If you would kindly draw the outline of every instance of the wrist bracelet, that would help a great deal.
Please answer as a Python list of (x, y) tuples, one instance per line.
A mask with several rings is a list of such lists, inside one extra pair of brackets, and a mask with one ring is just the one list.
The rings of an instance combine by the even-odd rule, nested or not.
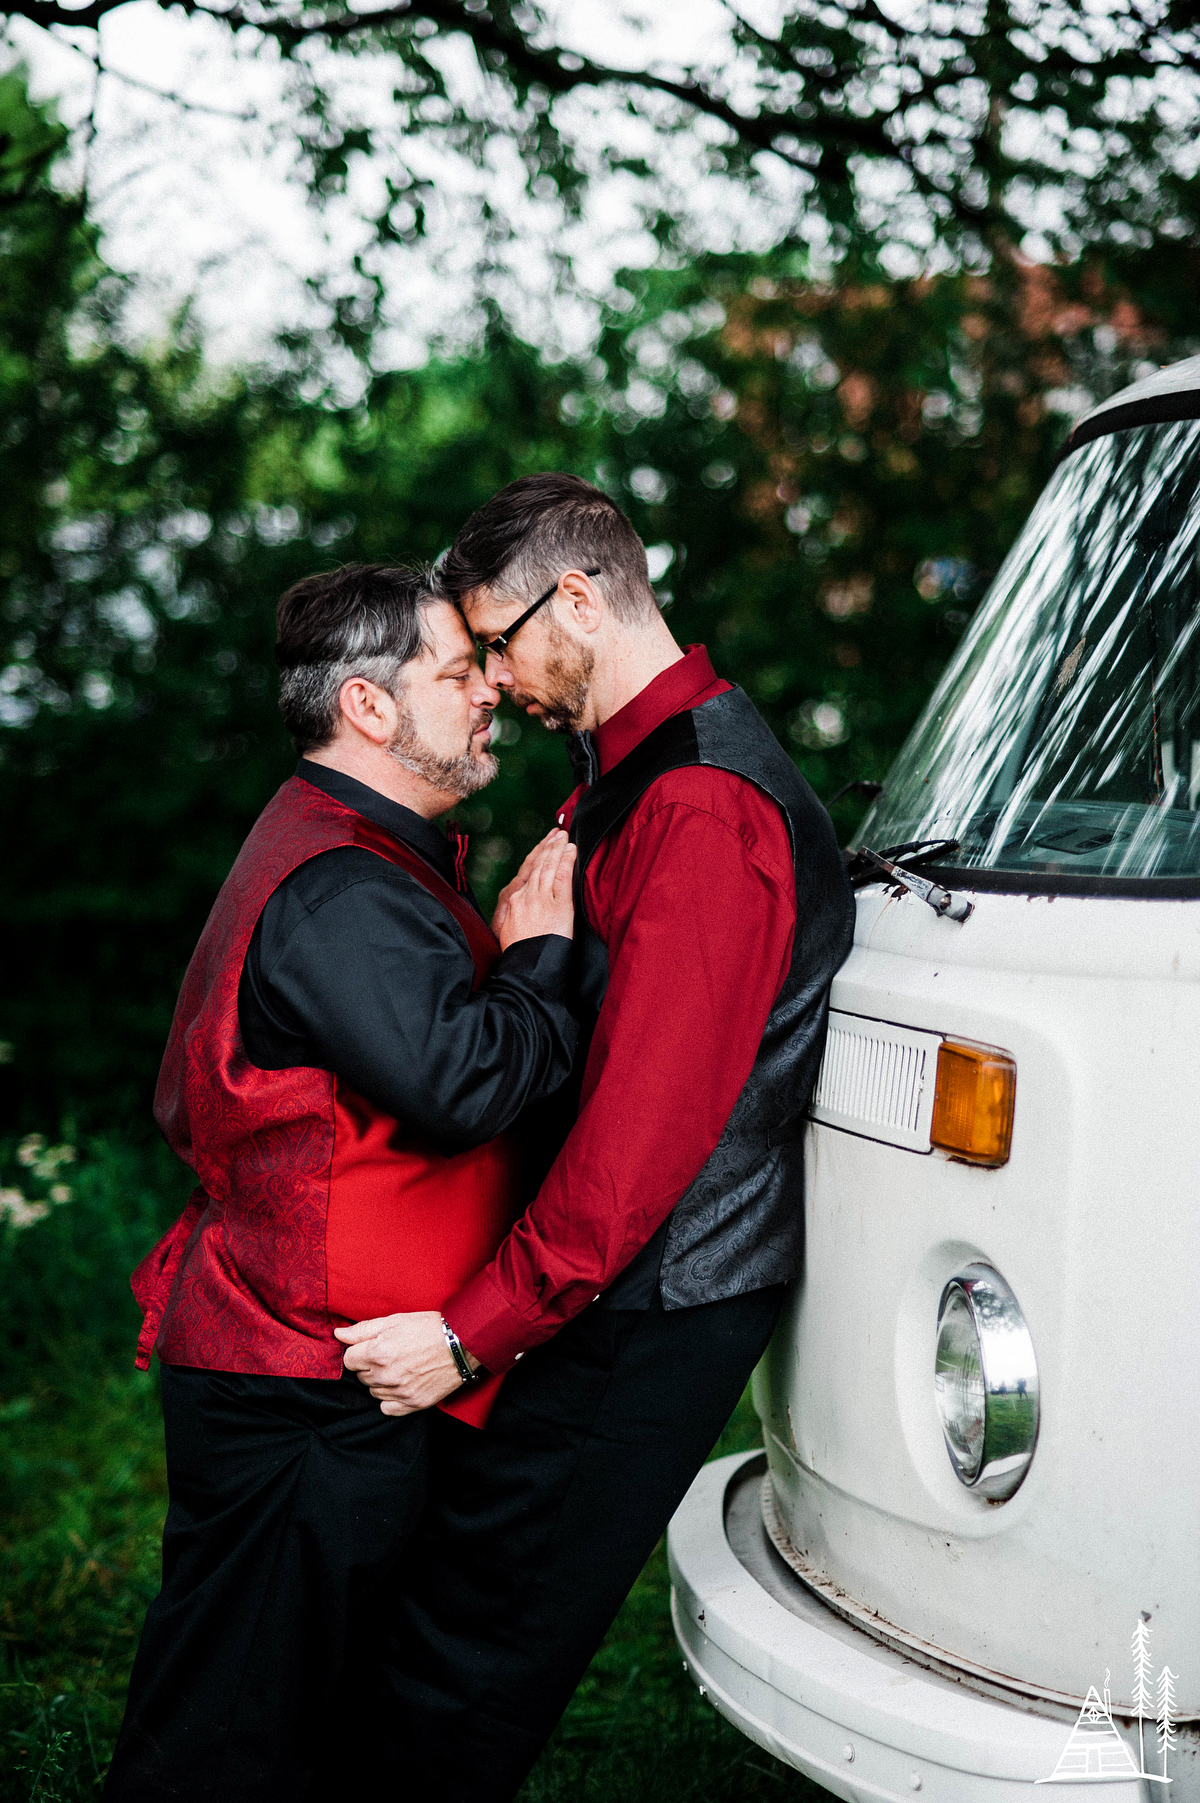
[(479, 1375), (479, 1371), (471, 1367), (465, 1351), (457, 1335), (443, 1318), (442, 1328), (449, 1349), (462, 1382), (466, 1384), (475, 1381)]

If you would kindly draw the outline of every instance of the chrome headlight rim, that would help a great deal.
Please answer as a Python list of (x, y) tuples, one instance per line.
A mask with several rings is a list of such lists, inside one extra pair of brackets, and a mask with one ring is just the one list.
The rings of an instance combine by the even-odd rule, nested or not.
[[(1040, 1423), (1040, 1382), (1031, 1334), (1011, 1288), (994, 1268), (979, 1261), (963, 1267), (944, 1285), (939, 1306), (935, 1383), (944, 1441), (955, 1475), (965, 1488), (993, 1502), (1004, 1501), (1014, 1495), (1027, 1475), (1036, 1446)], [(944, 1332), (950, 1312), (966, 1309), (974, 1329), (982, 1377), (983, 1405), (982, 1445), (976, 1457), (964, 1456), (947, 1426), (938, 1379)]]

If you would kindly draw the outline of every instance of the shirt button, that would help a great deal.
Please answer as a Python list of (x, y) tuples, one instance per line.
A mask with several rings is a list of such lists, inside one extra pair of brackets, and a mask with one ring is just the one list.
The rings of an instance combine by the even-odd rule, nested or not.
[(524, 1356), (524, 1352), (519, 1352), (515, 1355), (514, 1362), (518, 1361)]

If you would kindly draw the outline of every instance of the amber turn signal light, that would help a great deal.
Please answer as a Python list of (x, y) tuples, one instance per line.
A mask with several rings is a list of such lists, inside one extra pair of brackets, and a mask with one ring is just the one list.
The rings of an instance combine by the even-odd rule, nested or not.
[(1003, 1166), (1010, 1154), (1016, 1083), (1016, 1063), (1007, 1053), (990, 1047), (945, 1040), (938, 1051), (934, 1104), (930, 1137), (933, 1146), (964, 1162), (987, 1167)]

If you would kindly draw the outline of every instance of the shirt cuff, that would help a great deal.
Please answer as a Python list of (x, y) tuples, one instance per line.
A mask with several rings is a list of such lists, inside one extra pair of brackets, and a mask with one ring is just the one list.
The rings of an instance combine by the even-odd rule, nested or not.
[(546, 1000), (566, 1002), (569, 994), (573, 941), (561, 935), (545, 935), (515, 942), (500, 954), (490, 973), (492, 977), (516, 978), (535, 987)]
[(551, 1335), (544, 1329), (540, 1331), (504, 1299), (485, 1268), (442, 1306), (442, 1316), (468, 1352), (491, 1373), (505, 1372), (529, 1349)]

